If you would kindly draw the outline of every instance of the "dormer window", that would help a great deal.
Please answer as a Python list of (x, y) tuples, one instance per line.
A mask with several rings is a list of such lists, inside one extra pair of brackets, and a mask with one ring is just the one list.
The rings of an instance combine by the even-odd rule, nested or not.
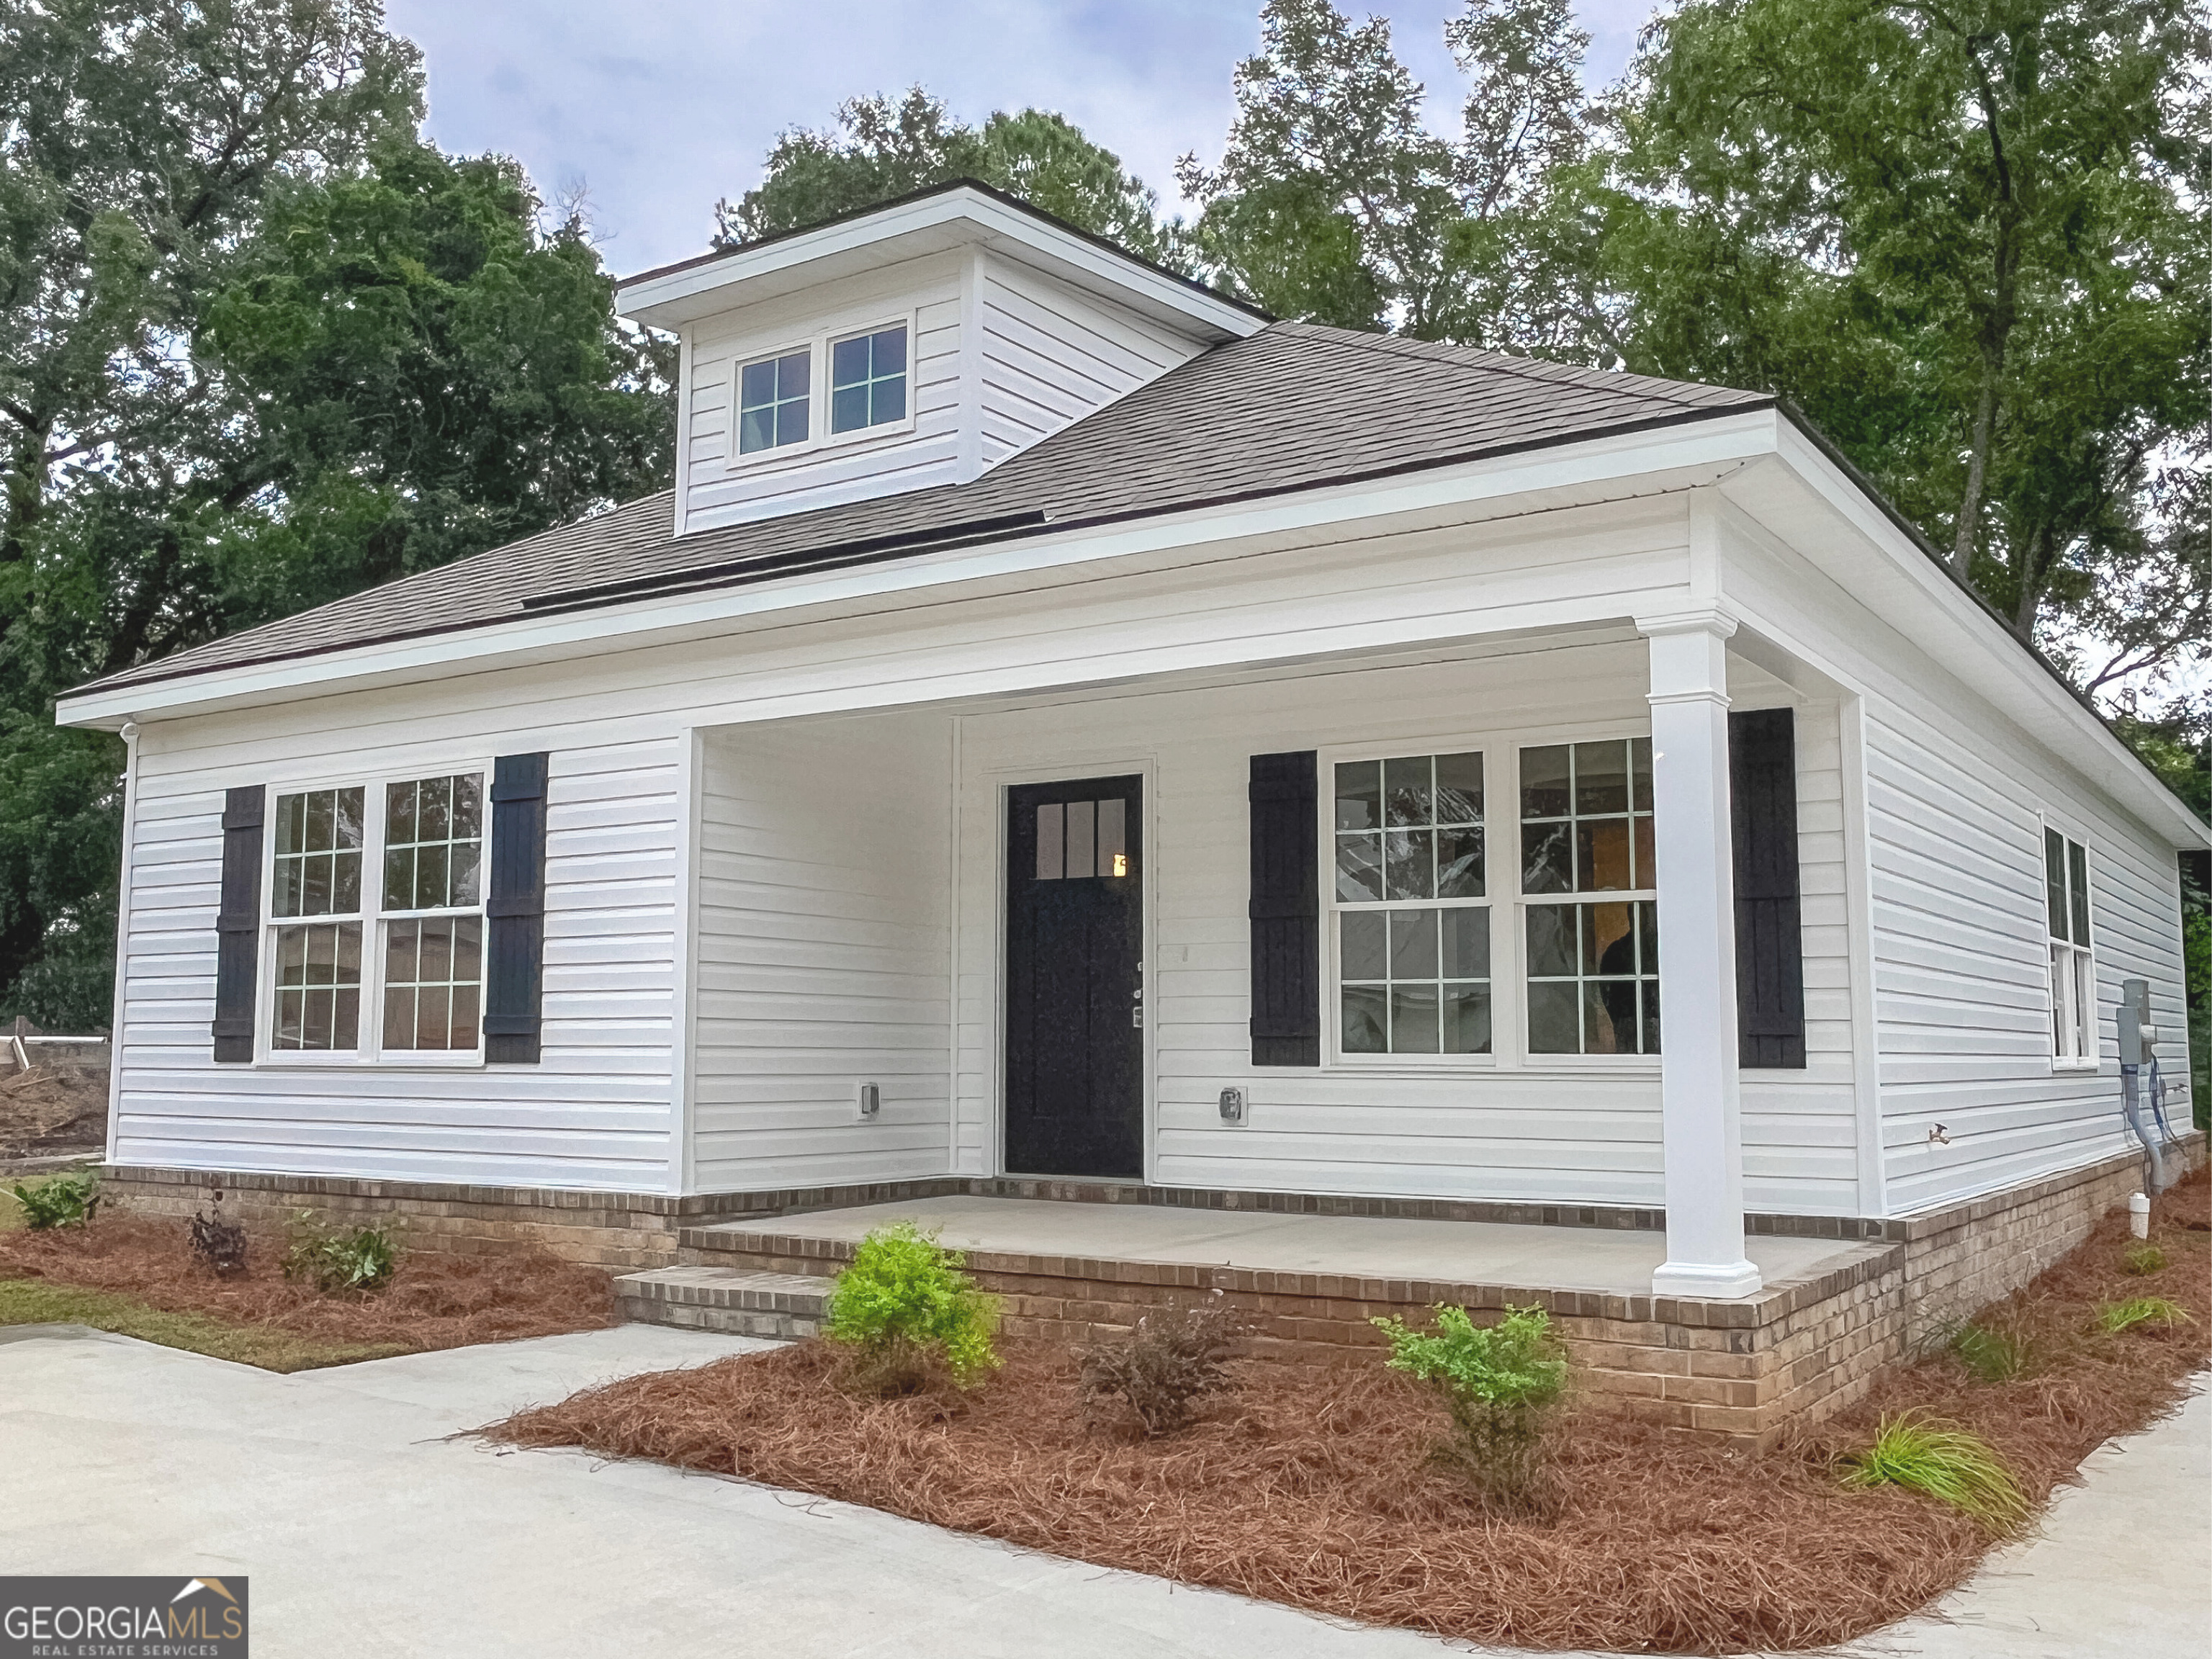
[(745, 364), (740, 372), (739, 453), (749, 454), (806, 441), (810, 433), (811, 352), (803, 350)]
[(831, 432), (841, 434), (903, 420), (907, 411), (908, 330), (901, 325), (837, 341), (831, 345)]

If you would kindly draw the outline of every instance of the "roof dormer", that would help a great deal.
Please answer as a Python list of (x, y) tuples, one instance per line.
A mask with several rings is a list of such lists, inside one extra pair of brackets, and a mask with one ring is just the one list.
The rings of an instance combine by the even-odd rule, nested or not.
[(981, 185), (962, 180), (828, 223), (630, 277), (617, 290), (622, 315), (680, 336), (676, 531), (690, 532), (969, 479), (1209, 348), (1260, 329), (1262, 315)]

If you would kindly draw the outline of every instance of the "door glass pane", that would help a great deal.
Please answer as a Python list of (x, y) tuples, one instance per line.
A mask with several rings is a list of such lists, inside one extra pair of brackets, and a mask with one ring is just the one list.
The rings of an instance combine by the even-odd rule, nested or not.
[(1040, 804), (1036, 810), (1036, 878), (1041, 880), (1062, 878), (1065, 867), (1065, 807), (1060, 803)]
[(1069, 802), (1066, 806), (1066, 870), (1070, 878), (1088, 876), (1096, 871), (1096, 803), (1091, 801)]
[(1127, 801), (1118, 798), (1100, 800), (1097, 804), (1097, 873), (1103, 878), (1127, 877), (1131, 872), (1126, 836)]

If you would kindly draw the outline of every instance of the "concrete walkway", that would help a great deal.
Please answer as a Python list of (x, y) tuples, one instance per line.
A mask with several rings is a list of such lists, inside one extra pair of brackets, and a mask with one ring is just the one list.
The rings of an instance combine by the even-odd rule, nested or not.
[[(767, 1655), (798, 1659), (876, 1654), (971, 1659), (1430, 1659), (1465, 1650), (1406, 1632), (1347, 1628), (1280, 1607), (1029, 1553), (843, 1504), (643, 1465), (601, 1465), (575, 1453), (506, 1453), (445, 1436), (617, 1375), (698, 1363), (757, 1345), (738, 1338), (629, 1325), (611, 1331), (405, 1358), (287, 1377), (68, 1327), (0, 1329), (0, 1571), (247, 1574), (264, 1653), (434, 1656)], [(1860, 1651), (1945, 1659), (2125, 1655), (2127, 1659), (2203, 1659), (2212, 1611), (2212, 1400), (2202, 1395), (2176, 1420), (2099, 1455), (2090, 1489), (2062, 1497), (2045, 1538), (2003, 1557), (1960, 1598), (1947, 1626), (1914, 1621)]]

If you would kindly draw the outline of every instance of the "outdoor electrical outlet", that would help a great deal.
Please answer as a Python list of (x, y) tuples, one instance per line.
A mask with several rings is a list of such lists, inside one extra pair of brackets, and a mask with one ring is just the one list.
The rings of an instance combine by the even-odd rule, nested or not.
[(859, 1084), (857, 1094), (858, 1115), (864, 1120), (872, 1119), (878, 1114), (880, 1104), (879, 1085), (871, 1082)]
[(1245, 1118), (1247, 1105), (1245, 1091), (1242, 1087), (1230, 1086), (1220, 1091), (1218, 1103), (1220, 1115), (1223, 1121), (1230, 1122), (1242, 1122)]

